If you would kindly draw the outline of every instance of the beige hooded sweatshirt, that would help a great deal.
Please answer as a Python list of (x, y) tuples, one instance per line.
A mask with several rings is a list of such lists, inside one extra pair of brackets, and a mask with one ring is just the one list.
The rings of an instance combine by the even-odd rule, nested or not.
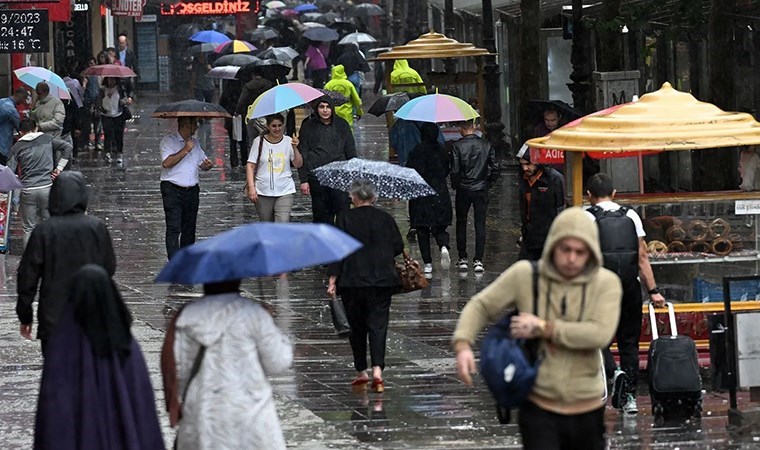
[[(547, 330), (551, 330), (551, 338), (542, 340), (541, 351), (543, 357), (533, 391), (529, 398), (541, 408), (560, 414), (579, 414), (595, 410), (604, 404), (605, 384), (600, 350), (608, 346), (616, 330), (619, 318), (622, 292), (619, 278), (612, 272), (603, 268), (597, 226), (580, 207), (564, 210), (552, 223), (539, 264), (538, 301), (538, 316), (548, 322)], [(518, 261), (482, 291), (471, 298), (461, 313), (452, 341), (464, 341), (473, 344), (477, 335), (487, 324), (498, 321), (509, 308), (517, 307), (520, 312), (533, 312), (532, 268), (529, 261)], [(556, 270), (552, 262), (552, 252), (557, 243), (568, 236), (585, 241), (592, 251), (586, 270), (574, 279), (566, 280)]]

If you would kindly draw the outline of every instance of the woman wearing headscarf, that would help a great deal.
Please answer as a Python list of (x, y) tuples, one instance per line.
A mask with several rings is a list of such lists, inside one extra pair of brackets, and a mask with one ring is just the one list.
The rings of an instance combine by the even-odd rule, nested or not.
[(115, 285), (104, 268), (93, 263), (82, 267), (73, 278), (67, 308), (60, 318), (44, 349), (44, 361), (35, 428), (35, 449), (77, 450), (84, 449), (164, 449), (164, 444), (155, 406), (155, 401), (147, 367), (139, 346), (130, 333), (132, 318)]
[(375, 186), (367, 179), (357, 179), (351, 184), (350, 195), (354, 208), (339, 213), (335, 226), (360, 241), (364, 246), (340, 262), (330, 265), (328, 269), (329, 281), (327, 293), (333, 297), (339, 290), (351, 330), (349, 337), (357, 376), (352, 382), (353, 390), (365, 391), (370, 380), (366, 371), (368, 367), (366, 358), (368, 338), (372, 371), (372, 391), (384, 392), (383, 370), (385, 363), (386, 340), (391, 299), (394, 290), (400, 283), (395, 267), (394, 257), (403, 252), (403, 241), (396, 222), (390, 214), (374, 206), (377, 195)]
[(415, 169), (430, 186), (436, 191), (436, 195), (409, 200), (409, 208), (410, 226), (417, 230), (417, 238), (424, 264), (424, 274), (432, 274), (432, 260), (430, 242), (430, 236), (433, 235), (440, 249), (441, 261), (442, 268), (448, 268), (450, 263), (449, 246), (449, 235), (446, 229), (452, 223), (452, 207), (450, 195), (446, 179), (450, 171), (450, 165), (443, 146), (439, 140), (440, 128), (435, 124), (426, 122), (421, 124), (420, 131), (422, 141), (411, 151), (405, 167)]

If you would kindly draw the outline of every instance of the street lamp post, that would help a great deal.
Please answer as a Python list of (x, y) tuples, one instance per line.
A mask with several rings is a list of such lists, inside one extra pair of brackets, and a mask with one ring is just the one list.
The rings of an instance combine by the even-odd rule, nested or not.
[[(455, 30), (453, 0), (445, 0), (444, 7), (444, 34), (449, 38), (454, 38)], [(444, 68), (447, 73), (455, 73), (457, 64), (455, 59), (451, 58), (444, 59)]]
[(499, 68), (495, 56), (496, 52), (492, 6), (491, 0), (482, 0), (483, 16), (483, 45), (491, 55), (485, 56), (484, 73), (485, 100), (483, 105), (480, 105), (485, 121), (485, 135), (499, 156), (505, 156), (507, 151), (507, 145), (504, 139), (504, 125), (501, 120), (501, 101)]

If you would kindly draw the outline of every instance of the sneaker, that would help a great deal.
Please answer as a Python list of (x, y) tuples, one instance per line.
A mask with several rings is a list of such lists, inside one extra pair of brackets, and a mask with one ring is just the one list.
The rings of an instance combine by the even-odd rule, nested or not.
[(123, 157), (120, 155), (119, 155), (116, 160), (117, 164), (123, 164)]
[(104, 156), (104, 159), (105, 161), (110, 163), (112, 161), (112, 157), (110, 152), (106, 152)]
[(431, 274), (433, 270), (433, 268), (432, 263), (426, 263), (424, 266), (424, 271), (423, 269), (424, 274)]
[(611, 403), (614, 408), (621, 409), (623, 405), (623, 401), (625, 398), (625, 372), (618, 368), (614, 372), (612, 379), (611, 396)]
[(623, 412), (628, 415), (634, 415), (638, 413), (637, 403), (636, 398), (633, 394), (627, 394), (625, 403), (622, 408)]
[(484, 272), (484, 267), (483, 263), (479, 260), (474, 260), (473, 264), (473, 268), (475, 272)]
[(449, 268), (451, 261), (449, 250), (444, 246), (445, 247), (441, 247), (440, 253), (441, 263), (442, 268), (447, 269)]
[(104, 145), (101, 143), (97, 143), (96, 146), (97, 150), (102, 150), (104, 149)]
[(458, 263), (457, 264), (458, 269), (463, 270), (467, 270), (470, 268), (466, 259), (459, 259)]

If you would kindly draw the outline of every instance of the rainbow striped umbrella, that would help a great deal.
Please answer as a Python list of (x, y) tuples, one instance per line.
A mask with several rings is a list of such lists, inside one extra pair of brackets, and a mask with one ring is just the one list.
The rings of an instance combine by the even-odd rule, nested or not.
[(17, 69), (13, 71), (19, 81), (30, 87), (35, 88), (37, 84), (43, 81), (47, 83), (50, 89), (50, 95), (62, 99), (72, 99), (69, 91), (62, 78), (46, 68), (34, 66), (30, 66)]
[(472, 108), (468, 103), (456, 97), (444, 94), (435, 93), (418, 97), (404, 104), (395, 114), (396, 117), (406, 120), (437, 123), (468, 121), (480, 117), (479, 113)]
[(322, 92), (305, 84), (299, 83), (288, 83), (273, 87), (261, 94), (248, 108), (246, 120), (254, 119), (263, 117), (290, 109), (304, 104), (323, 96)]
[(232, 40), (232, 41), (221, 44), (214, 49), (214, 52), (220, 55), (224, 55), (240, 53), (249, 53), (258, 49), (254, 45), (246, 41), (240, 40)]

